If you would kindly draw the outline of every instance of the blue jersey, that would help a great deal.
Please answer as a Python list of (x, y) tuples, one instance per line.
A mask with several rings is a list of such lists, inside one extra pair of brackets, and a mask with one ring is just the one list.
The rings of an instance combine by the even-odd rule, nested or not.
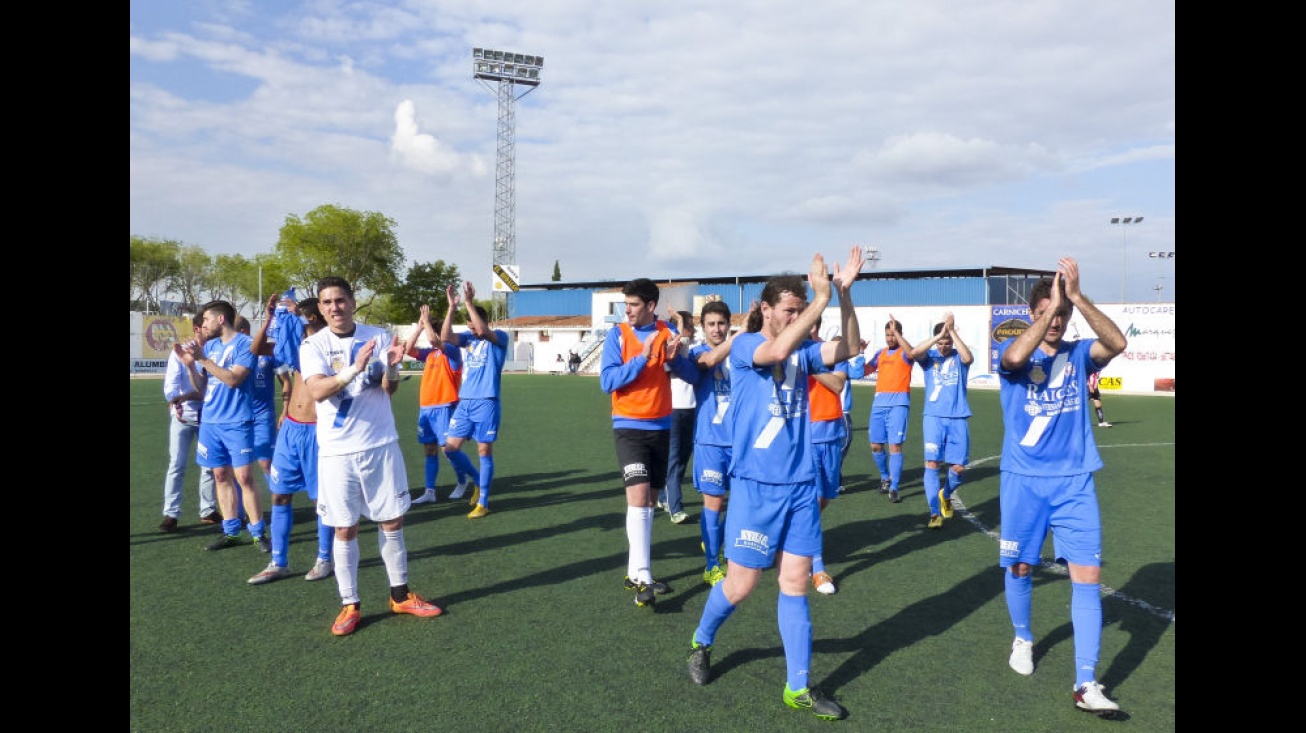
[[(1093, 472), (1103, 467), (1086, 411), (1091, 408), (1087, 399), (1087, 377), (1100, 369), (1091, 360), (1090, 349), (1096, 338), (1074, 341), (1062, 341), (1055, 355), (1049, 355), (1037, 347), (1027, 362), (1011, 372), (999, 366), (1000, 396), (1005, 428), (1001, 464), (1001, 471), (1030, 476), (1069, 476)], [(1014, 338), (1003, 349), (1009, 348)]]
[[(733, 419), (729, 414), (731, 395), (730, 364), (728, 358), (709, 370), (702, 370), (695, 387), (696, 406), (695, 444), (727, 447), (731, 445), (731, 423)], [(699, 356), (710, 351), (714, 348), (706, 344), (695, 344), (689, 351), (689, 359), (696, 362)]]
[(843, 413), (851, 413), (853, 406), (852, 381), (862, 379), (865, 375), (866, 360), (864, 354), (859, 353), (835, 365), (833, 369), (845, 373), (847, 379), (841, 393)]
[(462, 384), (458, 393), (461, 399), (491, 398), (498, 399), (501, 395), (501, 377), (505, 362), (510, 337), (505, 331), (494, 329), (497, 343), (493, 343), (487, 339), (478, 338), (470, 332), (463, 332), (455, 336), (458, 345), (465, 350), (463, 365)]
[(256, 418), (266, 418), (271, 415), (274, 419), (277, 412), (275, 401), (275, 375), (276, 361), (274, 356), (268, 355), (260, 355), (255, 357), (255, 367), (246, 380), (246, 384), (250, 385), (249, 390), (253, 408)]
[(922, 415), (956, 418), (970, 417), (972, 413), (968, 401), (968, 384), (969, 366), (963, 363), (958, 352), (954, 351), (945, 358), (937, 349), (931, 348), (918, 361), (923, 370), (925, 379), (925, 402)]
[[(250, 395), (251, 377), (247, 376), (240, 387), (233, 389), (209, 373), (202, 411), (202, 423), (225, 424), (250, 422), (254, 420), (254, 412)], [(241, 366), (252, 372), (257, 364), (251, 350), (252, 338), (238, 331), (228, 343), (223, 343), (219, 337), (205, 342), (204, 347), (205, 356), (219, 366), (228, 370), (235, 366)]]
[(753, 364), (754, 351), (766, 340), (760, 333), (740, 333), (732, 343), (729, 356), (733, 423), (731, 476), (771, 484), (813, 483), (815, 479), (808, 409), (808, 375), (828, 370), (822, 361), (820, 342), (806, 341), (783, 362), (759, 368)]

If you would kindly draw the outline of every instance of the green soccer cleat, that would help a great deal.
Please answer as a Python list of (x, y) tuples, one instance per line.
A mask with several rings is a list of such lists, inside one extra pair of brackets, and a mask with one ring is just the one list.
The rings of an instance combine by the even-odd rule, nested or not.
[(703, 579), (709, 586), (713, 586), (725, 579), (725, 572), (719, 565), (703, 572)]
[(847, 711), (837, 703), (824, 696), (820, 691), (814, 688), (808, 688), (795, 692), (786, 685), (783, 696), (785, 704), (792, 708), (802, 710), (808, 710), (817, 717), (824, 720), (840, 720), (847, 716)]

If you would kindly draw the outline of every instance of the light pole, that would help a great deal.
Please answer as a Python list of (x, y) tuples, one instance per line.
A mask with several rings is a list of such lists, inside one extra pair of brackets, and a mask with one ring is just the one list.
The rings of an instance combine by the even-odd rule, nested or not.
[[(498, 114), (495, 215), (495, 232), (493, 252), (493, 305), (497, 313), (493, 315), (512, 318), (511, 307), (500, 307), (513, 301), (499, 287), (501, 273), (512, 273), (517, 269), (515, 223), (515, 101), (531, 91), (540, 84), (540, 73), (544, 62), (543, 57), (483, 48), (473, 48), (473, 78), (482, 82), (497, 82)], [(520, 85), (528, 88), (518, 96), (515, 90)], [(513, 282), (505, 289), (515, 291), (517, 283)]]
[(1112, 217), (1109, 222), (1114, 225), (1118, 224), (1122, 226), (1122, 236), (1123, 250), (1121, 296), (1120, 301), (1122, 305), (1126, 302), (1127, 264), (1127, 225), (1141, 223), (1144, 217), (1139, 216), (1135, 217)]

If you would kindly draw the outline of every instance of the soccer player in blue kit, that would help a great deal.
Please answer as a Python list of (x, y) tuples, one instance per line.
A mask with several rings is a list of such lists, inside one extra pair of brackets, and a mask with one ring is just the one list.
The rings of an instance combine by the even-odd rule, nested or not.
[(704, 583), (715, 585), (725, 578), (725, 572), (719, 560), (724, 534), (721, 518), (729, 488), (728, 473), (731, 441), (730, 394), (730, 373), (727, 360), (730, 346), (731, 312), (727, 304), (718, 299), (705, 302), (699, 319), (706, 341), (690, 347), (689, 356), (702, 372), (694, 386), (696, 396), (693, 463), (693, 483), (701, 495), (704, 507), (700, 517), (700, 530), (705, 558)]
[[(1075, 659), (1074, 705), (1079, 709), (1110, 718), (1120, 709), (1096, 680), (1102, 628), (1100, 569), (1102, 552), (1101, 520), (1093, 473), (1103, 466), (1086, 412), (1089, 408), (1087, 380), (1125, 350), (1128, 342), (1118, 327), (1081, 292), (1078, 266), (1073, 258), (1061, 257), (1055, 277), (1044, 278), (1034, 285), (1029, 296), (1031, 324), (1021, 335), (1007, 343), (999, 364), (1000, 400), (1005, 426), (1000, 471), (1000, 566), (1005, 569), (1005, 596), (1015, 635), (1008, 664), (1020, 675), (1033, 674), (1032, 569), (1040, 564), (1041, 549), (1050, 528), (1056, 558), (1066, 560), (1071, 585), (1070, 613)], [(1078, 307), (1097, 339), (1062, 340), (1074, 308)]]
[(731, 344), (729, 357), (733, 427), (730, 474), (731, 505), (726, 517), (727, 577), (713, 586), (691, 640), (688, 668), (691, 681), (702, 686), (710, 680), (710, 652), (719, 628), (756, 587), (764, 570), (775, 565), (778, 571), (778, 626), (785, 653), (787, 677), (782, 699), (789, 707), (808, 710), (821, 719), (842, 720), (848, 711), (808, 684), (812, 645), (812, 628), (807, 593), (813, 555), (822, 552), (822, 534), (807, 402), (808, 375), (824, 372), (849, 357), (848, 340), (809, 342), (806, 336), (829, 304), (833, 288), (838, 290), (843, 334), (857, 334), (850, 290), (864, 262), (862, 247), (855, 246), (842, 270), (836, 262), (832, 279), (821, 254), (814, 255), (807, 279), (815, 294), (809, 303), (803, 277), (791, 275), (770, 278), (761, 292), (760, 330), (737, 335)]
[[(911, 349), (911, 358), (921, 365), (925, 378), (925, 400), (922, 423), (925, 465), (924, 476), (924, 492), (930, 513), (927, 525), (930, 529), (941, 529), (944, 520), (953, 517), (952, 495), (961, 484), (962, 475), (969, 461), (969, 418), (972, 414), (968, 401), (969, 368), (973, 361), (973, 354), (956, 331), (953, 313), (946, 312), (943, 321), (935, 325), (933, 338)], [(939, 487), (939, 468), (950, 465), (943, 487)]]
[[(443, 341), (455, 344), (464, 350), (462, 383), (459, 389), (459, 402), (449, 422), (444, 451), (453, 465), (460, 465), (456, 456), (467, 437), (476, 440), (479, 464), (477, 485), (480, 493), (473, 491), (471, 502), (474, 506), (467, 516), (471, 519), (483, 518), (490, 513), (488, 506), (494, 472), (493, 445), (497, 440), (502, 414), (501, 397), (501, 377), (507, 355), (510, 337), (506, 331), (489, 328), (486, 311), (474, 303), (475, 289), (470, 280), (463, 283), (463, 295), (470, 331), (457, 334), (453, 332), (451, 318), (443, 320), (441, 337)], [(450, 308), (454, 307), (456, 293), (451, 285), (446, 287)]]

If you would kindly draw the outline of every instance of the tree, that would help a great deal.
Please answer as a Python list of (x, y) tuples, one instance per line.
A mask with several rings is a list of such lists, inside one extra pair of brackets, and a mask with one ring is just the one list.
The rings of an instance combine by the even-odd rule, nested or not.
[(129, 302), (138, 301), (143, 309), (157, 311), (160, 297), (166, 290), (170, 279), (177, 273), (181, 244), (175, 241), (140, 237), (133, 235), (130, 238), (130, 281)]
[[(431, 263), (418, 263), (409, 268), (404, 282), (393, 289), (387, 297), (379, 298), (374, 308), (374, 316), (378, 322), (391, 323), (409, 323), (416, 322), (421, 304), (430, 305), (433, 320), (437, 328), (447, 308), (446, 286), (451, 285), (459, 288), (462, 279), (457, 266), (446, 264), (442, 259)], [(454, 316), (454, 323), (463, 323), (465, 316), (461, 311)]]
[(353, 288), (361, 311), (370, 306), (378, 293), (391, 292), (399, 282), (398, 274), (406, 258), (394, 232), (395, 220), (375, 212), (360, 212), (331, 205), (323, 205), (309, 212), (303, 220), (294, 215), (288, 215), (281, 229), (275, 252), (288, 283), (297, 287), (302, 286), (315, 293), (316, 282), (326, 276), (344, 277)]
[(562, 280), (561, 274), (559, 260), (555, 260), (552, 277), (551, 280), (554, 282), (558, 282)]
[[(211, 300), (225, 300), (231, 303), (238, 313), (243, 311), (250, 303), (256, 302), (259, 297), (259, 268), (257, 262), (240, 255), (219, 255), (214, 258), (214, 264), (209, 294)], [(263, 304), (255, 306), (260, 310)]]
[(168, 290), (180, 296), (186, 310), (196, 313), (199, 305), (206, 301), (202, 296), (207, 290), (213, 267), (213, 259), (202, 248), (195, 246), (181, 246), (177, 252), (177, 268), (168, 280)]

